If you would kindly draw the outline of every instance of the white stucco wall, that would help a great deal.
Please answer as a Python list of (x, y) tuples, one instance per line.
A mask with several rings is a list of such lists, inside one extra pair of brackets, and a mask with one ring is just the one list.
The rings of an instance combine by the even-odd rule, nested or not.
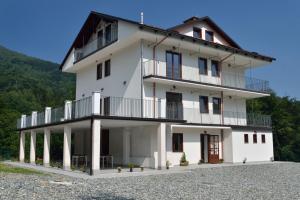
[[(140, 51), (139, 44), (135, 43), (124, 51), (120, 51), (104, 59), (98, 61), (91, 65), (86, 67), (78, 72), (76, 78), (76, 99), (80, 99), (83, 95), (86, 96), (90, 96), (93, 91), (99, 91), (103, 88), (102, 94), (106, 96), (125, 97), (136, 98), (140, 98), (141, 77), (140, 58)], [(104, 62), (109, 59), (111, 60), (111, 72), (110, 76), (104, 77)], [(102, 75), (102, 79), (97, 80), (96, 76), (97, 68), (97, 63), (103, 63), (102, 68), (103, 70)], [(126, 82), (124, 85), (124, 81)]]
[[(254, 130), (252, 131), (241, 131), (233, 130), (232, 133), (232, 138), (233, 158), (233, 162), (243, 162), (244, 158), (247, 158), (247, 162), (260, 161), (270, 161), (271, 157), (273, 157), (273, 136), (272, 132), (263, 131), (257, 131), (257, 142), (255, 145), (253, 142), (253, 138)], [(244, 143), (244, 134), (248, 134), (249, 139), (249, 143), (247, 144)], [(266, 139), (266, 143), (262, 143), (261, 138), (261, 134), (265, 134)]]

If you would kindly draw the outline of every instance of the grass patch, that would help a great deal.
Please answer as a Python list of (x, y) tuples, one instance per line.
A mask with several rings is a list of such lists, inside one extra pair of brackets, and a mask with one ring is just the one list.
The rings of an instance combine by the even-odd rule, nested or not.
[(25, 174), (29, 174), (27, 175), (33, 174), (44, 175), (44, 173), (34, 170), (30, 169), (23, 168), (19, 167), (15, 167), (1, 163), (0, 164), (0, 173), (12, 173)]

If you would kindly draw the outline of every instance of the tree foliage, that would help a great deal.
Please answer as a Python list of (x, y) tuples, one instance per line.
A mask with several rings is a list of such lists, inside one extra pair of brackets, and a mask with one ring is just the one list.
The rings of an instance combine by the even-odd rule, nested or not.
[[(0, 154), (3, 150), (11, 152), (12, 156), (16, 157), (18, 154), (19, 137), (16, 131), (16, 120), (23, 114), (31, 114), (32, 110), (42, 111), (45, 106), (55, 106), (62, 105), (66, 99), (74, 99), (75, 89), (75, 75), (60, 72), (58, 64), (41, 60), (36, 58), (31, 57), (12, 51), (0, 46)], [(40, 153), (40, 149), (36, 150)], [(42, 148), (38, 145), (37, 148)]]

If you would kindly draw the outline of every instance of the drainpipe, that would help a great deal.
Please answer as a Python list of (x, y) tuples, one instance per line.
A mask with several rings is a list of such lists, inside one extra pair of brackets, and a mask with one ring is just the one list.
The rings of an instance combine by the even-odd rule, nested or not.
[(141, 59), (140, 57), (141, 61), (141, 118), (143, 118), (143, 69), (144, 71), (143, 64), (143, 40), (142, 38), (140, 45), (140, 52), (141, 56), (140, 54)]
[[(163, 41), (169, 37), (169, 34), (167, 35), (163, 38), (156, 44), (154, 45), (153, 50), (153, 72), (155, 76), (156, 74), (156, 47), (160, 45)], [(155, 99), (156, 91), (156, 85), (154, 81), (153, 86), (153, 105), (154, 119), (155, 117), (155, 101), (156, 97)]]

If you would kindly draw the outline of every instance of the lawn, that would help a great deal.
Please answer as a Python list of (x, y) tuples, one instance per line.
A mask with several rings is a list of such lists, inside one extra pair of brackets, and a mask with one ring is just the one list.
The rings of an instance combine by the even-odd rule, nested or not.
[(10, 173), (27, 174), (36, 174), (41, 175), (44, 173), (35, 170), (27, 169), (19, 167), (15, 167), (1, 163), (0, 164), (0, 173)]

